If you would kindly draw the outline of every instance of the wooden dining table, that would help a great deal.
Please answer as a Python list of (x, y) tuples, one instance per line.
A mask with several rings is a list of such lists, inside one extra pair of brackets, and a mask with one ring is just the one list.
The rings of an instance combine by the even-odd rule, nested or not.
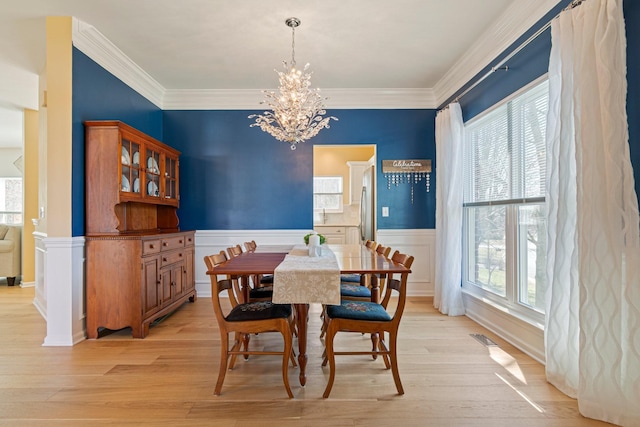
[[(401, 264), (396, 263), (363, 245), (333, 245), (322, 245), (328, 248), (335, 254), (341, 274), (362, 274), (362, 285), (369, 277), (372, 293), (372, 301), (379, 302), (379, 297), (378, 277), (396, 273), (412, 272)], [(207, 274), (239, 276), (244, 301), (248, 301), (249, 291), (249, 278), (273, 273), (276, 268), (284, 260), (288, 253), (285, 246), (271, 252), (268, 247), (258, 246), (257, 251), (247, 251), (217, 266)], [(307, 324), (309, 304), (296, 301), (294, 305), (296, 312), (297, 337), (299, 354), (298, 359), (300, 370), (299, 380), (302, 386), (306, 385), (307, 345)]]

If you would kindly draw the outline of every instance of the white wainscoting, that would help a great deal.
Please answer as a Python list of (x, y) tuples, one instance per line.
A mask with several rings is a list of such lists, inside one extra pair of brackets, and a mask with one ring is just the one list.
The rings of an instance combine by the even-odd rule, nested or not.
[(411, 296), (434, 296), (435, 264), (435, 229), (382, 229), (376, 231), (376, 242), (387, 247), (391, 247), (391, 254), (398, 249), (402, 253), (414, 256), (414, 261), (411, 268), (412, 272), (409, 276), (407, 293)]
[[(206, 274), (206, 269), (203, 260), (204, 256), (219, 252), (237, 244), (244, 246), (244, 242), (254, 240), (259, 245), (293, 245), (302, 243), (302, 237), (311, 230), (198, 230), (195, 234), (195, 266), (196, 288), (198, 296), (211, 297), (210, 279)], [(392, 252), (396, 250), (413, 255), (415, 259), (412, 268), (408, 283), (408, 294), (415, 296), (433, 296), (434, 284), (434, 261), (435, 229), (413, 229), (411, 230), (377, 230), (377, 236), (378, 242), (392, 248)]]
[(35, 244), (35, 294), (33, 303), (43, 318), (46, 320), (47, 316), (46, 286), (45, 275), (46, 248), (43, 240), (48, 236), (46, 234), (39, 232), (35, 232), (33, 233)]
[(85, 339), (84, 322), (84, 237), (67, 237), (55, 238), (39, 236), (36, 240), (36, 299), (35, 304), (39, 311), (45, 316), (47, 325), (47, 334), (44, 340), (43, 346), (71, 346)]

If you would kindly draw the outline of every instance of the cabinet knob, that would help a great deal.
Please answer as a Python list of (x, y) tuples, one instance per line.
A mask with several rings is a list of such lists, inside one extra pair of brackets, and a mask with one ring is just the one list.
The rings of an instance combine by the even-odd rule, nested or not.
[(179, 253), (179, 257), (182, 257), (184, 255), (181, 253)]
[(166, 246), (164, 247), (168, 246), (168, 243), (167, 242), (163, 242), (163, 246)]
[(179, 243), (182, 244), (183, 242), (183, 240), (179, 240)]
[(159, 280), (157, 280), (157, 285), (161, 284), (161, 281)]
[(163, 262), (167, 262), (167, 258), (163, 258)]
[(154, 249), (154, 245), (152, 244), (150, 244), (149, 247), (150, 249)]

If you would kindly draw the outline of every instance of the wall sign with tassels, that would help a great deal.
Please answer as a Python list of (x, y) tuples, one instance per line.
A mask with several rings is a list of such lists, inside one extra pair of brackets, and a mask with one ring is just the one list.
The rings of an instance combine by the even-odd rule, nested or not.
[(392, 185), (398, 186), (401, 184), (410, 184), (411, 188), (411, 202), (413, 205), (414, 197), (414, 186), (424, 180), (426, 191), (430, 192), (430, 173), (432, 172), (431, 159), (422, 159), (420, 160), (382, 160), (382, 172), (387, 181), (387, 188), (390, 189)]

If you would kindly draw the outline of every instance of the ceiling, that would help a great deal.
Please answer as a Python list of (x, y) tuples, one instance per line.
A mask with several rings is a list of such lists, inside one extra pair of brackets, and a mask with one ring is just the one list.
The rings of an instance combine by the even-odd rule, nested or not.
[[(293, 15), (302, 21), (295, 38), (296, 59), (299, 66), (310, 63), (313, 87), (341, 89), (415, 89), (440, 91), (438, 98), (452, 93), (445, 93), (452, 74), (463, 84), (488, 63), (478, 64), (477, 57), (495, 54), (515, 40), (508, 32), (514, 32), (518, 22), (520, 35), (559, 0), (397, 0), (392, 2), (387, 0), (246, 0), (240, 1), (218, 0), (18, 0), (1, 2), (0, 11), (0, 147), (21, 145), (21, 131), (11, 130), (16, 119), (15, 112), (27, 108), (37, 109), (38, 75), (45, 68), (45, 16), (72, 16), (96, 29), (166, 90), (216, 90), (273, 88), (278, 84), (274, 69), (281, 69), (282, 61), (291, 59), (291, 30), (283, 21)], [(476, 57), (474, 67), (465, 66), (465, 57)], [(541, 9), (531, 10), (536, 2), (545, 4)]]

